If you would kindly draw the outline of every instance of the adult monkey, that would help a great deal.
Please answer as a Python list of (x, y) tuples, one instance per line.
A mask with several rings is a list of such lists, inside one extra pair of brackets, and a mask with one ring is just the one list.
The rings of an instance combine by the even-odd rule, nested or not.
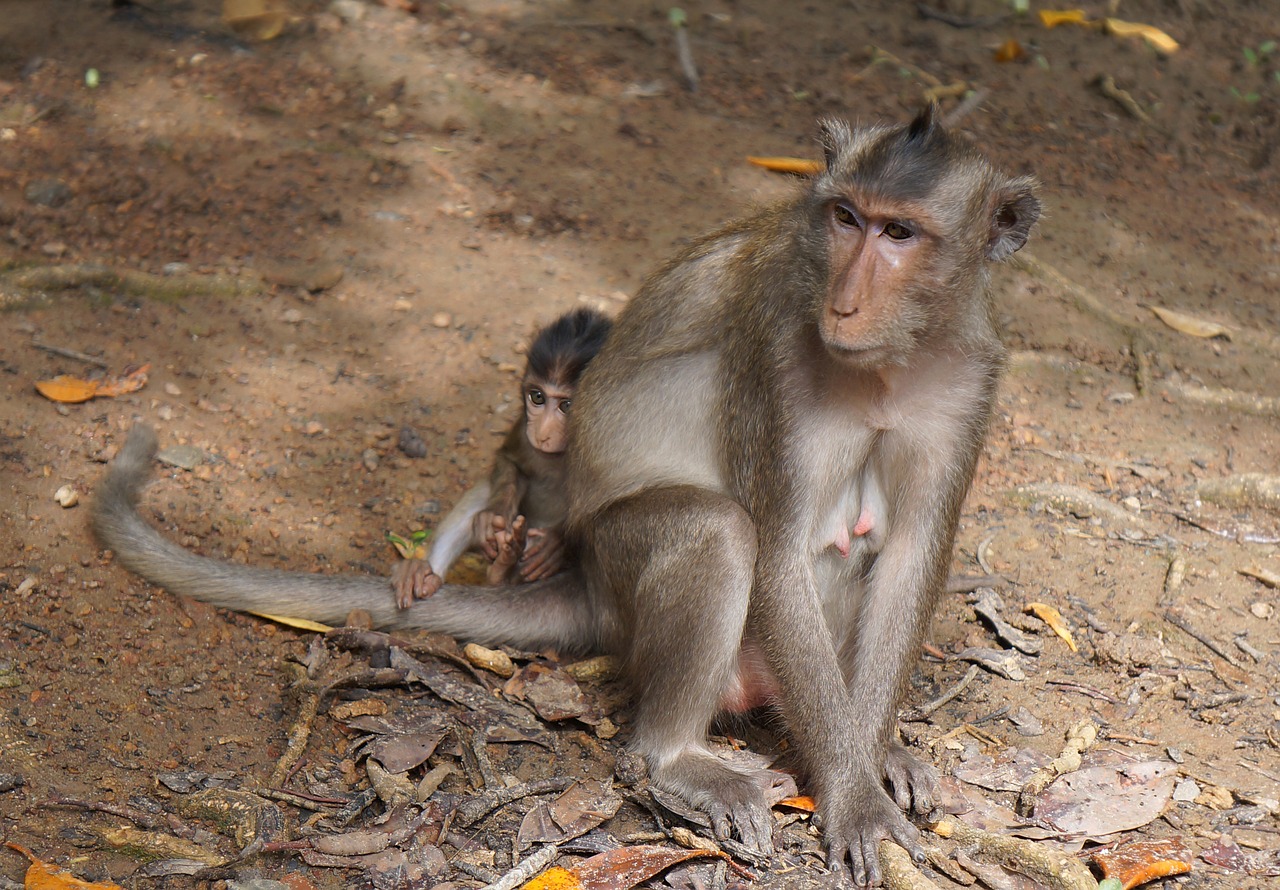
[(905, 127), (821, 126), (827, 166), (799, 195), (698, 241), (650, 278), (618, 319), (609, 341), (581, 380), (569, 452), (567, 533), (581, 559), (581, 570), (510, 588), (458, 590), (449, 585), (406, 610), (395, 610), (382, 579), (279, 573), (226, 564), (188, 554), (141, 521), (135, 506), (155, 439), (145, 428), (132, 434), (95, 499), (94, 526), (123, 562), (157, 584), (218, 605), (336, 622), (358, 605), (383, 626), (431, 628), (483, 641), (607, 649), (623, 655), (639, 700), (631, 746), (647, 757), (653, 782), (707, 810), (719, 835), (732, 831), (763, 852), (773, 849), (764, 775), (734, 768), (710, 753), (705, 734), (715, 711), (772, 702), (780, 708), (816, 788), (832, 868), (868, 885), (881, 881), (877, 843), (890, 837), (921, 860), (919, 834), (901, 812), (931, 813), (938, 799), (935, 772), (910, 756), (894, 736), (895, 711), (948, 569), (958, 516), (991, 414), (1004, 353), (994, 329), (987, 266), (1021, 248), (1040, 212), (1033, 179), (1002, 176), (969, 144), (946, 133), (928, 108)]

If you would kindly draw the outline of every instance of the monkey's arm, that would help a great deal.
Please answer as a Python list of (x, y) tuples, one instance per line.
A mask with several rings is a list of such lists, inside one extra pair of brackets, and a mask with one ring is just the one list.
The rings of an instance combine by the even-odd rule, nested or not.
[(518, 463), (516, 458), (522, 445), (524, 434), (523, 419), (512, 429), (502, 447), (496, 455), (487, 486), (488, 495), (484, 504), (472, 519), (470, 543), (482, 550), (489, 559), (497, 559), (500, 549), (497, 533), (511, 530), (512, 525), (520, 511), (520, 504), (528, 488), (528, 476)]
[(456, 561), (472, 544), (472, 521), (489, 500), (489, 486), (486, 480), (469, 489), (435, 529), (427, 559), (409, 559), (400, 561), (393, 567), (390, 581), (398, 608), (406, 609), (416, 600), (431, 596), (443, 585), (445, 576)]

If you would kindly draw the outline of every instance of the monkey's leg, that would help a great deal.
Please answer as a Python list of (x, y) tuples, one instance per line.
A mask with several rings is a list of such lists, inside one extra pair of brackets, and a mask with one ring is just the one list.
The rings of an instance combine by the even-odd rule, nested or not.
[(707, 746), (706, 735), (721, 698), (736, 676), (755, 564), (756, 536), (753, 523), (737, 504), (723, 496), (685, 486), (647, 490), (612, 504), (589, 524), (587, 547), (595, 589), (610, 592), (618, 599), (619, 619), (629, 633), (625, 655), (638, 700), (632, 749), (646, 757), (654, 785), (678, 795), (708, 813), (717, 836), (728, 837), (731, 828), (744, 843), (765, 853), (772, 851), (772, 820), (763, 791), (772, 782), (768, 773), (739, 771), (716, 757)]

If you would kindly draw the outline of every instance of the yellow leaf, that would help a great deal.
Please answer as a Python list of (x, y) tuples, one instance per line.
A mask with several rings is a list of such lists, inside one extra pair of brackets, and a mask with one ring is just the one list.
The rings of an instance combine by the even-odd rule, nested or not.
[(119, 885), (109, 882), (89, 882), (76, 878), (55, 865), (43, 862), (27, 849), (11, 842), (5, 842), (7, 846), (27, 857), (30, 863), (24, 879), (25, 890), (124, 890)]
[(69, 375), (60, 375), (49, 380), (37, 381), (35, 385), (38, 391), (47, 398), (53, 401), (63, 403), (78, 403), (90, 400), (98, 394), (99, 384), (95, 381), (86, 380)]
[(554, 866), (542, 874), (523, 885), (522, 890), (581, 890), (582, 884), (576, 876), (568, 870), (558, 866)]
[(1026, 605), (1025, 611), (1034, 615), (1046, 623), (1069, 647), (1074, 652), (1078, 651), (1072, 634), (1060, 612), (1055, 607), (1043, 603), (1033, 602)]
[(1129, 22), (1113, 18), (1105, 18), (1104, 23), (1104, 30), (1109, 34), (1121, 37), (1140, 37), (1147, 41), (1153, 48), (1162, 53), (1171, 54), (1180, 48), (1178, 43), (1166, 33), (1161, 30), (1150, 25)]
[(789, 173), (802, 176), (813, 176), (823, 171), (826, 167), (822, 162), (805, 159), (789, 157), (768, 157), (748, 156), (747, 161), (752, 164), (774, 172)]
[(252, 611), (248, 613), (273, 622), (298, 629), (320, 633), (326, 633), (334, 629), (332, 627), (319, 622), (304, 619), (273, 615), (266, 613)]
[(816, 808), (816, 803), (812, 797), (804, 795), (789, 797), (777, 802), (774, 806), (784, 807), (811, 813), (815, 812)]
[(1085, 25), (1089, 24), (1085, 11), (1081, 9), (1072, 9), (1068, 10), (1040, 10), (1038, 14), (1043, 26), (1047, 28), (1052, 28), (1062, 24), (1074, 24)]
[(271, 40), (280, 34), (287, 19), (287, 13), (283, 3), (272, 0), (223, 0), (223, 21), (234, 30), (261, 41)]
[(1231, 336), (1230, 329), (1218, 323), (1202, 320), (1190, 315), (1160, 307), (1152, 306), (1152, 311), (1168, 326), (1178, 331), (1195, 337), (1208, 338), (1220, 336), (1230, 340)]

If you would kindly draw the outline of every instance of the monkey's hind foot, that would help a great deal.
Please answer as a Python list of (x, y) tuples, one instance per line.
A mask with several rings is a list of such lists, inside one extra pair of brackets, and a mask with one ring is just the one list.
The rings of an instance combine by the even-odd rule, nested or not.
[(770, 770), (742, 771), (726, 764), (708, 750), (685, 751), (661, 767), (652, 768), (652, 782), (660, 788), (675, 794), (707, 814), (717, 837), (723, 839), (736, 835), (743, 844), (765, 855), (771, 855), (774, 849), (772, 833), (773, 820), (765, 794), (774, 782), (777, 776)]
[(443, 584), (443, 578), (436, 574), (428, 561), (420, 559), (409, 559), (401, 561), (394, 566), (390, 581), (395, 597), (397, 608), (408, 609), (417, 599), (424, 599), (431, 596), (439, 590)]
[(935, 768), (913, 756), (901, 742), (894, 740), (888, 747), (885, 770), (887, 784), (895, 802), (904, 812), (917, 816), (927, 821), (937, 821), (941, 816), (940, 805), (942, 797), (939, 777)]

